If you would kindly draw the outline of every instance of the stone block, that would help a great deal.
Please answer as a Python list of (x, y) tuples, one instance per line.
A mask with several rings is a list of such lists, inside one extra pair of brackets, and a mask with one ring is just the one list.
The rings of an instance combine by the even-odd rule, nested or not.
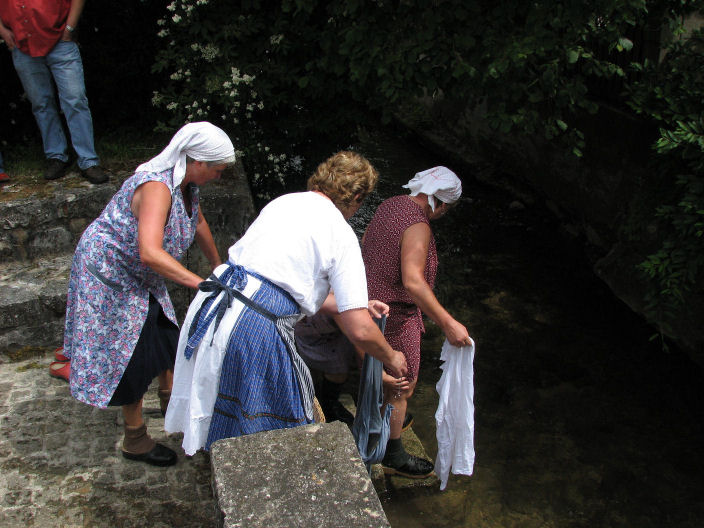
[(339, 421), (264, 432), (216, 441), (211, 448), (211, 464), (213, 472), (213, 489), (219, 510), (220, 525), (229, 528), (238, 526), (275, 528), (342, 527), (390, 527), (348, 427)]

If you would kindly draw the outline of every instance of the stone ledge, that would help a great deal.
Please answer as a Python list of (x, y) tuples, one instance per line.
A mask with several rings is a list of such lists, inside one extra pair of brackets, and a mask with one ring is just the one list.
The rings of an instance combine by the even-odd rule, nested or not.
[[(68, 176), (44, 189), (45, 193), (20, 192), (3, 195), (0, 206), (0, 361), (15, 361), (35, 356), (62, 344), (68, 279), (74, 249), (84, 229), (102, 210), (128, 172), (114, 177), (115, 181), (101, 186), (86, 185), (74, 185)], [(201, 204), (222, 259), (227, 259), (227, 250), (244, 232), (254, 217), (255, 212), (248, 184), (242, 168), (238, 166), (233, 175), (223, 180), (210, 183), (201, 188)], [(206, 278), (211, 270), (204, 256), (194, 243), (181, 261), (187, 268)], [(193, 294), (190, 290), (167, 281), (178, 319), (182, 320)]]
[(303, 528), (344, 527), (390, 527), (348, 427), (339, 421), (271, 431), (221, 440), (214, 443), (211, 450), (211, 464), (213, 472), (213, 489), (220, 512), (221, 527)]

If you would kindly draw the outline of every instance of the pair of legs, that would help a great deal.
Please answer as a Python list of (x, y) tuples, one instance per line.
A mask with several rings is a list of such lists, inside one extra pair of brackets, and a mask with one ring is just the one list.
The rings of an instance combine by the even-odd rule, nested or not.
[(100, 164), (94, 146), (92, 118), (85, 89), (83, 67), (78, 45), (74, 42), (60, 40), (46, 56), (32, 57), (15, 48), (12, 52), (13, 63), (29, 100), (42, 137), (44, 151), (47, 159), (56, 159), (66, 163), (69, 159), (67, 142), (56, 103), (54, 84), (57, 88), (61, 108), (66, 119), (73, 147), (78, 157), (78, 165), (81, 171)]
[(406, 452), (401, 439), (401, 435), (407, 414), (407, 402), (412, 395), (416, 386), (420, 363), (420, 343), (423, 330), (422, 318), (415, 308), (404, 313), (400, 310), (390, 314), (386, 324), (385, 336), (393, 349), (403, 351), (408, 367), (408, 378), (395, 379), (387, 375), (384, 376), (384, 391), (385, 403), (393, 405), (390, 421), (390, 433), (385, 455), (382, 463), (385, 473), (402, 475), (411, 478), (425, 478), (433, 472), (434, 466), (430, 461), (417, 457)]

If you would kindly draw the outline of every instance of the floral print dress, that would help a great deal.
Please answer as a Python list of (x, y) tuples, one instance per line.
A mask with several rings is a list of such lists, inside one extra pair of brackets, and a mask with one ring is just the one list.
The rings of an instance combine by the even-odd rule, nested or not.
[(137, 233), (138, 222), (131, 211), (130, 204), (136, 188), (149, 181), (161, 181), (171, 189), (172, 203), (169, 218), (164, 230), (163, 249), (179, 260), (194, 240), (198, 217), (199, 194), (196, 185), (191, 186), (191, 217), (187, 213), (181, 189), (172, 185), (173, 169), (158, 173), (140, 172), (127, 179), (97, 219), (90, 224), (83, 234), (76, 248), (69, 280), (64, 339), (64, 354), (71, 359), (70, 389), (72, 395), (80, 401), (101, 408), (107, 406), (129, 362), (147, 316), (150, 293), (158, 300), (166, 316), (177, 325), (175, 313), (163, 278), (140, 261)]

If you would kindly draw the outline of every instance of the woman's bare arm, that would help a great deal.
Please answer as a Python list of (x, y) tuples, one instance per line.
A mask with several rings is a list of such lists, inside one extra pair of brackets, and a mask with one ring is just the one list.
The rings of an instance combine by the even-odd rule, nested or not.
[(417, 223), (406, 229), (401, 240), (401, 269), (403, 285), (413, 301), (423, 312), (441, 328), (450, 343), (455, 346), (460, 346), (470, 344), (469, 335), (466, 327), (454, 319), (439, 302), (425, 278), (425, 269), (431, 236), (430, 226), (425, 223)]
[(138, 222), (138, 243), (140, 259), (143, 263), (162, 276), (185, 286), (196, 289), (203, 279), (187, 269), (163, 249), (164, 228), (166, 224), (171, 206), (171, 194), (165, 184), (155, 181), (150, 181), (141, 185), (136, 189), (131, 205), (132, 211)]

